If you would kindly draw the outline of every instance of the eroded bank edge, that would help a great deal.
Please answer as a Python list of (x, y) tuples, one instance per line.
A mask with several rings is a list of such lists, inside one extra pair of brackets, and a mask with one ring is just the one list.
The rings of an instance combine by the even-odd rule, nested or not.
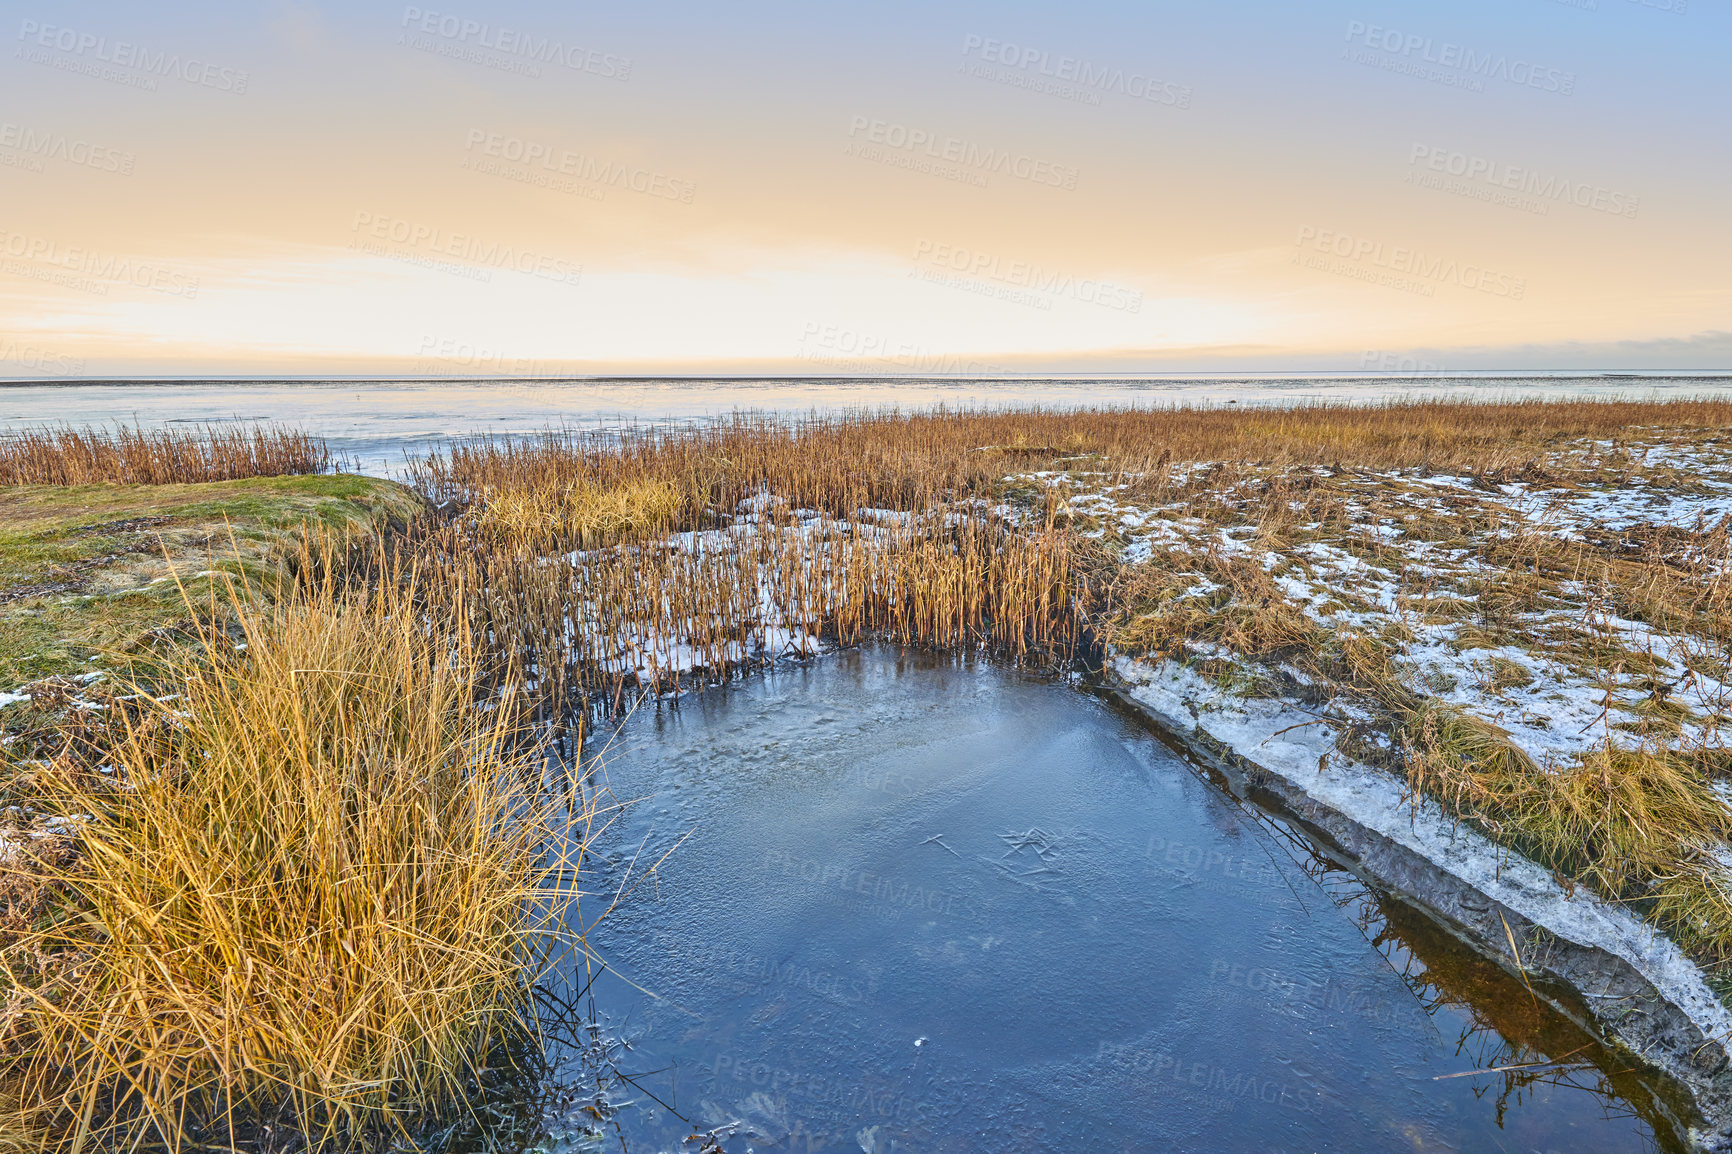
[(1114, 657), (1102, 671), (1102, 688), (1237, 788), (1263, 791), (1338, 849), (1353, 872), (1429, 916), (1457, 938), (1505, 968), (1556, 982), (1574, 995), (1578, 1008), (1549, 1002), (1595, 1035), (1629, 1052), (1676, 1083), (1700, 1117), (1679, 1124), (1679, 1136), (1699, 1150), (1732, 1151), (1732, 1016), (1696, 965), (1669, 939), (1626, 911), (1578, 888), (1571, 896), (1547, 870), (1430, 807), (1414, 808), (1403, 785), (1382, 771), (1343, 759), (1326, 728), (1310, 724), (1315, 718), (1276, 700), (1246, 698), (1219, 689), (1181, 664)]

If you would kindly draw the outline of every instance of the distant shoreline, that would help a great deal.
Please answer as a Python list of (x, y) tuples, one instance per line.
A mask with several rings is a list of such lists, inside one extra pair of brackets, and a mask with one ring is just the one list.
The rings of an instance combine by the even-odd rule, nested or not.
[(1336, 382), (1529, 380), (1732, 380), (1732, 369), (1560, 369), (1466, 369), (1417, 372), (1343, 370), (1073, 374), (1049, 373), (970, 375), (839, 374), (670, 374), (456, 375), (429, 374), (235, 375), (153, 375), (97, 377), (0, 376), (0, 386), (49, 387), (187, 385), (328, 384), (586, 384), (711, 383), (715, 384), (784, 383), (895, 383), (913, 386), (965, 383), (1035, 384), (1047, 382), (1113, 384), (1157, 383), (1166, 384), (1235, 382), (1296, 383), (1317, 380)]

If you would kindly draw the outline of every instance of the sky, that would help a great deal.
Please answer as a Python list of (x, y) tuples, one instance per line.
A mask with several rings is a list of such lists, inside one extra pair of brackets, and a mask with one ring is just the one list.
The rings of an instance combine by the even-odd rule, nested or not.
[(1376, 0), (777, 3), (296, 2), (8, 3), (0, 20), (0, 377), (280, 375), (889, 374), (1732, 369), (1732, 68), (1732, 7), (1719, 0)]

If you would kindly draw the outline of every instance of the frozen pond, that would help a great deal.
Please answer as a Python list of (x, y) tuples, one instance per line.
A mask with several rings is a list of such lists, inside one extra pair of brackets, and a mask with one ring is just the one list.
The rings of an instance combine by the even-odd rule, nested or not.
[(589, 936), (599, 966), (584, 1002), (616, 1044), (602, 1064), (569, 1058), (565, 1071), (599, 1090), (609, 1108), (561, 1115), (566, 1149), (842, 1151), (1409, 1151), (1608, 1152), (1674, 1148), (1662, 1106), (1638, 1073), (1530, 997), (1519, 981), (1466, 953), (1423, 918), (1368, 891), (1280, 819), (1241, 804), (1112, 707), (1075, 687), (992, 667), (870, 647), (637, 711), (602, 743), (611, 794), (630, 803), (594, 844), (581, 916), (592, 920), (622, 887), (627, 891)]

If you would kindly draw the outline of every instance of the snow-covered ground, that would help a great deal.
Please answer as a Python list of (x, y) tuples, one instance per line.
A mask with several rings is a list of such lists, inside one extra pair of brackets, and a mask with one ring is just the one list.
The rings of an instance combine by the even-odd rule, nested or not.
[[(1632, 747), (1663, 733), (1669, 744), (1717, 746), (1732, 721), (1732, 679), (1723, 642), (1637, 619), (1615, 585), (1588, 567), (1566, 579), (1546, 579), (1521, 568), (1524, 541), (1592, 542), (1622, 557), (1664, 556), (1679, 579), (1703, 587), (1726, 574), (1726, 535), (1732, 520), (1732, 446), (1718, 441), (1660, 440), (1615, 458), (1606, 444), (1583, 445), (1554, 480), (1487, 483), (1456, 475), (1296, 467), (1256, 470), (1199, 466), (1172, 480), (1165, 503), (1140, 497), (1136, 479), (1113, 483), (1102, 474), (1029, 473), (1013, 480), (1060, 488), (1087, 530), (1117, 552), (1120, 564), (1155, 568), (1171, 579), (1168, 606), (1188, 597), (1206, 598), (1220, 587), (1207, 573), (1222, 561), (1256, 564), (1269, 574), (1294, 611), (1326, 630), (1352, 630), (1393, 648), (1400, 671), (1421, 691), (1497, 724), (1541, 764), (1562, 764), (1606, 743)], [(1293, 522), (1265, 531), (1272, 490), (1313, 497), (1289, 502)], [(1304, 520), (1325, 491), (1334, 507), (1328, 521)], [(1221, 488), (1209, 490), (1210, 474), (1223, 474)], [(1194, 656), (1219, 656), (1193, 645)]]
[[(1557, 772), (1606, 747), (1722, 752), (1732, 724), (1732, 656), (1726, 634), (1732, 500), (1732, 442), (1656, 431), (1651, 441), (1565, 446), (1554, 464), (1521, 476), (1204, 464), (1164, 479), (1046, 472), (1012, 479), (1062, 497), (1080, 528), (1114, 554), (1132, 592), (1124, 609), (1129, 651), (1112, 655), (1110, 673), (1134, 703), (1203, 751), (1224, 750), (1286, 783), (1296, 795), (1400, 848), (1558, 940), (1587, 950), (1572, 980), (1601, 1026), (1691, 1085), (1715, 1132), (1699, 1140), (1718, 1149), (1729, 1132), (1725, 1087), (1695, 1070), (1704, 1041), (1732, 1051), (1732, 1012), (1695, 960), (1629, 904), (1608, 900), (1497, 844), (1432, 801), (1415, 797), (1395, 755), (1397, 714), (1349, 676), (1337, 683), (1274, 644), (1259, 652), (1234, 652), (1233, 614), (1301, 623), (1294, 636), (1329, 643), (1351, 636), (1370, 643), (1409, 700), (1433, 700), (1503, 730), (1542, 772)], [(1623, 1004), (1594, 1002), (1604, 954), (1622, 960), (1694, 1027), (1694, 1039), (1653, 1029)], [(1732, 845), (1703, 845), (1697, 867), (1711, 887), (1732, 893)], [(1713, 777), (1693, 788), (1732, 811), (1732, 783)], [(1489, 948), (1499, 949), (1498, 926), (1479, 925)]]

